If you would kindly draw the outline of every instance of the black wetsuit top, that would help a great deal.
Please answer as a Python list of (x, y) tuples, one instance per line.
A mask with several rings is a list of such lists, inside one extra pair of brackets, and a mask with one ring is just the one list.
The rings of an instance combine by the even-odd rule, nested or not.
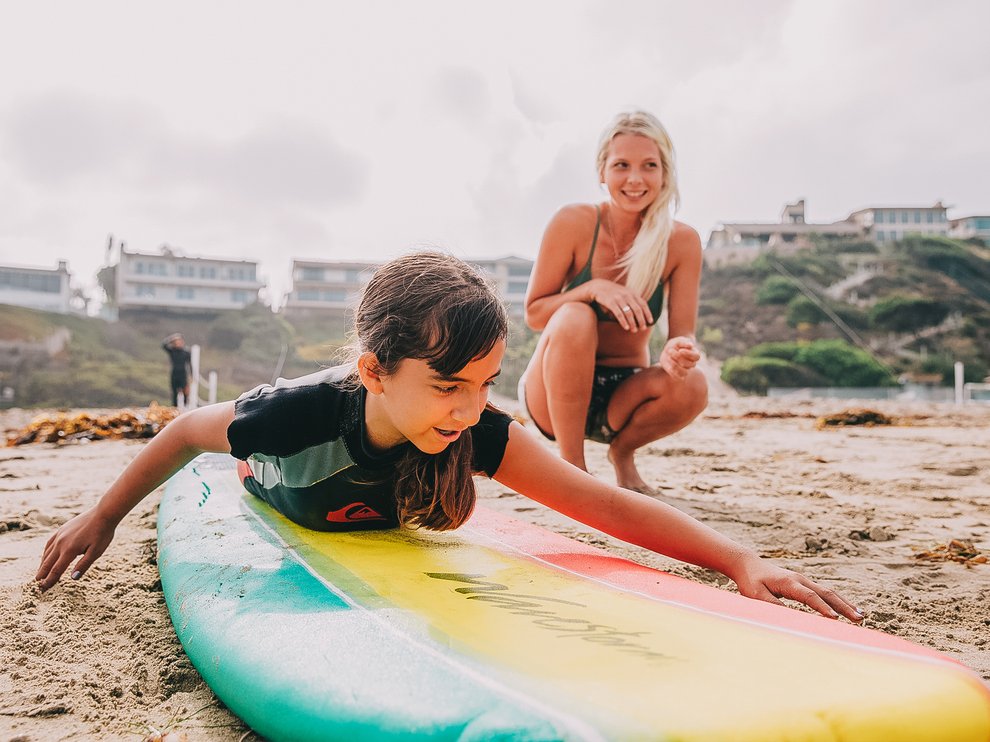
[[(405, 443), (383, 452), (374, 451), (367, 443), (364, 415), (367, 390), (348, 382), (350, 366), (336, 366), (293, 380), (279, 379), (275, 386), (263, 385), (244, 393), (235, 401), (235, 416), (227, 431), (232, 456), (247, 461), (252, 473), (244, 479), (245, 487), (294, 522), (310, 529), (328, 531), (397, 527), (394, 466), (412, 444)], [(483, 410), (479, 422), (469, 429), (473, 446), (472, 472), (493, 477), (501, 463), (508, 437), (509, 415), (489, 408)]]

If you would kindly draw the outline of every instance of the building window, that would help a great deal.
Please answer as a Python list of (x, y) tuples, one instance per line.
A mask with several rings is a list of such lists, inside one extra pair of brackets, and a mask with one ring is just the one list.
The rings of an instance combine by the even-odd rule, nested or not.
[(303, 267), (300, 271), (300, 279), (307, 281), (324, 281), (324, 272), (322, 268), (308, 267)]
[(909, 214), (907, 210), (903, 210), (900, 215), (901, 219), (900, 218), (901, 223), (908, 223), (908, 220)]
[(229, 268), (227, 272), (227, 276), (229, 280), (238, 281), (253, 281), (254, 279), (255, 270), (253, 266), (239, 266)]
[(347, 301), (347, 294), (345, 290), (341, 289), (330, 289), (328, 290), (324, 290), (321, 297), (323, 301), (334, 302)]
[(520, 281), (509, 281), (507, 285), (507, 290), (508, 294), (516, 295), (521, 294), (525, 294), (528, 286), (528, 281)]
[(931, 224), (934, 220), (934, 216), (933, 212), (929, 211), (927, 213), (927, 223)]
[(532, 267), (528, 265), (509, 265), (509, 277), (519, 277), (523, 276), (528, 278), (531, 274)]
[(231, 295), (232, 300), (236, 303), (245, 304), (249, 303), (251, 299), (249, 292), (244, 290), (232, 290)]
[(177, 266), (177, 273), (178, 277), (191, 278), (195, 277), (195, 268), (193, 265), (186, 263), (179, 263)]
[(884, 242), (886, 237), (886, 233), (882, 230), (881, 230), (876, 233), (876, 240), (879, 242)]
[(28, 273), (13, 271), (0, 271), (0, 288), (17, 289), (45, 293), (61, 293), (61, 281), (59, 276), (40, 273)]
[(302, 289), (297, 292), (298, 299), (301, 301), (319, 301), (320, 297), (320, 294), (318, 290), (310, 289)]
[(194, 299), (195, 293), (192, 287), (181, 286), (177, 288), (177, 298), (183, 300), (190, 300)]
[(875, 217), (875, 224), (879, 224), (883, 223), (884, 219), (884, 212), (881, 210), (877, 210)]
[(136, 296), (150, 298), (155, 296), (155, 288), (153, 285), (141, 284), (136, 287)]
[(921, 211), (919, 210), (915, 210), (914, 215), (914, 223), (916, 224), (920, 224), (922, 220), (921, 219)]
[(216, 279), (216, 268), (211, 266), (200, 266), (199, 272), (200, 278), (205, 279)]

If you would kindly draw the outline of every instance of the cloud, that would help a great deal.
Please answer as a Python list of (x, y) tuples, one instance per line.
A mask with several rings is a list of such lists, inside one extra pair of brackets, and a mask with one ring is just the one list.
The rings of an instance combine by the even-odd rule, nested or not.
[(223, 141), (179, 132), (164, 125), (165, 117), (151, 105), (65, 93), (51, 93), (16, 103), (0, 136), (10, 161), (24, 179), (38, 185), (59, 188), (84, 187), (118, 190), (122, 199), (135, 187), (159, 197), (186, 190), (219, 200), (254, 205), (326, 208), (355, 201), (364, 195), (367, 185), (364, 159), (344, 149), (313, 125), (289, 120), (271, 121), (241, 137)]
[(470, 128), (478, 125), (489, 116), (491, 109), (491, 102), (488, 83), (480, 73), (470, 68), (463, 67), (443, 66), (437, 73), (434, 85), (434, 95), (441, 110), (457, 118)]

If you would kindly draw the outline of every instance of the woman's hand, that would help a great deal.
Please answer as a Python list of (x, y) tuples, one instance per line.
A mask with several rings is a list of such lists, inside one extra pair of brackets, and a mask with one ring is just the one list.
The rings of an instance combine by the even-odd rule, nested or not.
[(76, 556), (82, 555), (71, 574), (72, 579), (79, 579), (98, 557), (102, 555), (112, 540), (115, 532), (116, 523), (106, 519), (94, 508), (75, 517), (59, 528), (46, 544), (41, 564), (35, 578), (43, 591), (53, 587)]
[(821, 586), (803, 575), (774, 565), (758, 557), (748, 561), (738, 577), (733, 577), (738, 587), (740, 594), (780, 605), (784, 605), (779, 598), (786, 598), (803, 603), (826, 617), (834, 619), (841, 615), (853, 622), (861, 622), (864, 616), (858, 609), (832, 590)]
[(701, 355), (692, 339), (688, 337), (674, 337), (667, 341), (660, 355), (659, 364), (672, 378), (683, 381), (700, 360)]
[(654, 319), (647, 302), (644, 298), (624, 285), (605, 279), (593, 279), (584, 285), (589, 293), (590, 299), (615, 317), (620, 326), (625, 330), (635, 332), (649, 329)]

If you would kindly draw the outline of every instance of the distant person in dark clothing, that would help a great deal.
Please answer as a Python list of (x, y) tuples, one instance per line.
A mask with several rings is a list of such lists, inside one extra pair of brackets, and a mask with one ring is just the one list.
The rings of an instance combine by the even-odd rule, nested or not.
[(189, 379), (192, 373), (191, 362), (191, 353), (185, 346), (185, 341), (181, 334), (175, 333), (166, 338), (161, 347), (169, 354), (171, 365), (170, 383), (171, 387), (171, 406), (178, 406), (178, 394), (181, 390), (184, 401), (188, 405), (189, 391)]

